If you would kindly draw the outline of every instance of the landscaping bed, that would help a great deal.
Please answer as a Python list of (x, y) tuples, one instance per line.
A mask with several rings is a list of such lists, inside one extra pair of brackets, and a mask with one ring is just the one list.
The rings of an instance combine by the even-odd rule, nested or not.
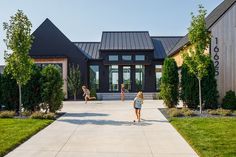
[(201, 157), (231, 157), (236, 156), (236, 118), (232, 117), (207, 117), (201, 118), (197, 117), (194, 117), (190, 118), (171, 118), (170, 121), (171, 123), (185, 139), (195, 150)]
[(3, 156), (28, 139), (39, 131), (47, 126), (53, 122), (53, 120), (25, 119), (10, 118), (12, 119), (7, 118), (1, 119), (0, 117), (0, 157), (2, 157)]

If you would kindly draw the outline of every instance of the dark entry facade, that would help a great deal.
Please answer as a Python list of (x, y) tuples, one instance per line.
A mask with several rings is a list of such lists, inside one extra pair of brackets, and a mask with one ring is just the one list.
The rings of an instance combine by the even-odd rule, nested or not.
[[(47, 18), (35, 31), (33, 34), (34, 40), (32, 48), (30, 52), (31, 57), (34, 58), (36, 63), (41, 64), (48, 63), (52, 60), (54, 61), (59, 58), (65, 60), (63, 63), (66, 67), (63, 66), (64, 73), (68, 73), (70, 64), (77, 64), (80, 66), (81, 74), (81, 83), (88, 86), (90, 88), (96, 88), (97, 93), (119, 93), (121, 89), (121, 84), (124, 84), (126, 90), (131, 93), (139, 91), (148, 92), (157, 92), (160, 88), (161, 70), (164, 59), (181, 38), (182, 37), (150, 36), (148, 31), (122, 31), (102, 32), (101, 42), (72, 42)], [(67, 83), (66, 79), (64, 79), (64, 85), (68, 84)], [(44, 63), (40, 63), (43, 59)]]

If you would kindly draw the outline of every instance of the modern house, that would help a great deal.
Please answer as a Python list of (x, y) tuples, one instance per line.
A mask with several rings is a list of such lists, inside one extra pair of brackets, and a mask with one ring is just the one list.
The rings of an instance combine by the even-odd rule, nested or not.
[[(180, 56), (180, 51), (189, 47), (188, 35), (184, 36), (150, 36), (149, 31), (126, 31), (102, 32), (101, 42), (71, 42), (48, 18), (33, 32), (34, 40), (30, 55), (38, 65), (43, 66), (50, 64), (54, 64), (61, 68), (64, 81), (64, 90), (67, 99), (67, 76), (70, 64), (76, 64), (80, 66), (81, 74), (81, 80), (82, 84), (86, 85), (90, 88), (96, 88), (98, 95), (101, 99), (109, 99), (118, 98), (122, 83), (130, 94), (142, 90), (148, 98), (148, 92), (150, 97), (160, 89), (160, 82), (162, 65), (165, 58), (169, 56), (174, 58), (181, 69), (182, 60)], [(236, 62), (236, 48), (235, 43), (236, 39), (236, 0), (225, 0), (214, 10), (210, 13), (206, 19), (207, 27), (212, 34), (212, 42), (208, 51), (211, 55), (215, 63), (218, 86), (221, 98), (229, 89), (236, 91)]]

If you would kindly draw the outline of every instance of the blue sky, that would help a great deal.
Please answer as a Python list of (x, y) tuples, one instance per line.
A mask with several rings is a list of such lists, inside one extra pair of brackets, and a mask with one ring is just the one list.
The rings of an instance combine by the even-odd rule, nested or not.
[(194, 12), (198, 9), (198, 5), (201, 4), (207, 9), (208, 13), (212, 11), (215, 7), (224, 0), (37, 0), (0, 0), (0, 64), (4, 64), (3, 53), (6, 48), (2, 40), (6, 37), (2, 27), (2, 23), (8, 21), (11, 15), (14, 15), (19, 8), (25, 12), (33, 24), (32, 33), (47, 17), (72, 41), (100, 41), (102, 31), (149, 31), (151, 36), (185, 35), (191, 19), (190, 13)]

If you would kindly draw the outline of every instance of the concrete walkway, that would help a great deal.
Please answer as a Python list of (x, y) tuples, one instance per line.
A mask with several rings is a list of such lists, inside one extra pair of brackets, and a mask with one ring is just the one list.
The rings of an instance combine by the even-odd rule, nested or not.
[(188, 144), (157, 109), (158, 107), (162, 107), (162, 101), (149, 101), (147, 100), (143, 106), (142, 115), (143, 120), (140, 124), (132, 122), (134, 117), (133, 109), (130, 101), (121, 102), (119, 101), (113, 101), (89, 102), (87, 105), (82, 102), (65, 102), (63, 110), (68, 113), (37, 134), (8, 154), (7, 157), (88, 157), (196, 157), (197, 155)]

